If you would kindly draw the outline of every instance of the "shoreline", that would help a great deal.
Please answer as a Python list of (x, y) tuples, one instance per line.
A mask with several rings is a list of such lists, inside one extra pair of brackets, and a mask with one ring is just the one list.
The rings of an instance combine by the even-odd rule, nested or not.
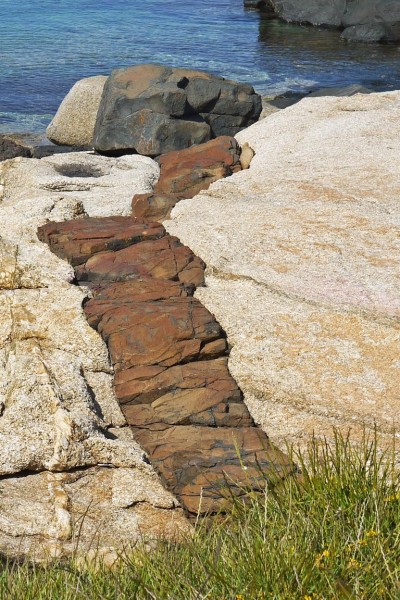
[[(350, 96), (356, 93), (380, 93), (394, 91), (398, 89), (387, 89), (387, 85), (382, 89), (368, 88), (358, 83), (354, 83), (346, 86), (314, 87), (302, 92), (298, 91), (288, 90), (282, 93), (263, 94), (255, 89), (256, 93), (260, 94), (263, 102), (263, 108), (264, 112), (260, 115), (260, 120), (269, 114), (278, 110), (286, 108), (306, 98), (322, 96)], [(83, 147), (72, 147), (69, 151), (67, 146), (58, 145), (50, 141), (46, 135), (46, 129), (39, 131), (2, 131), (0, 126), (0, 138), (7, 138), (32, 148), (64, 148), (64, 152), (73, 151), (85, 151), (91, 148)], [(56, 150), (58, 153), (62, 150)], [(47, 127), (51, 122), (50, 120)]]

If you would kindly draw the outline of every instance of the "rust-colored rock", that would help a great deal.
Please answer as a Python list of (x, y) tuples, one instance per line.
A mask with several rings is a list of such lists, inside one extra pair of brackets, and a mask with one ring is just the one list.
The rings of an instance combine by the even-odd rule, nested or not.
[(164, 227), (159, 223), (140, 220), (129, 217), (113, 216), (102, 218), (90, 218), (61, 222), (50, 222), (38, 229), (38, 236), (40, 240), (48, 244), (53, 252), (58, 256), (67, 260), (74, 266), (81, 265), (89, 258), (95, 254), (106, 251), (114, 251), (122, 249), (145, 240), (151, 240), (158, 239), (166, 235)]
[[(243, 495), (250, 490), (263, 490), (270, 470), (283, 477), (289, 468), (288, 459), (270, 446), (266, 435), (256, 427), (243, 401), (242, 394), (229, 372), (227, 364), (227, 343), (225, 334), (214, 317), (193, 295), (196, 286), (203, 284), (205, 264), (175, 238), (166, 233), (162, 225), (124, 217), (50, 223), (38, 230), (39, 238), (48, 243), (54, 252), (70, 261), (75, 267), (76, 280), (91, 284), (93, 295), (83, 306), (89, 324), (99, 332), (107, 344), (111, 361), (115, 372), (114, 389), (127, 422), (168, 488), (177, 496), (188, 513), (195, 514), (213, 513), (225, 508), (227, 485), (233, 495)], [(184, 189), (186, 178), (183, 174), (175, 189)]]
[(164, 429), (169, 425), (202, 425), (215, 427), (220, 426), (238, 427), (251, 426), (253, 422), (243, 401), (241, 392), (227, 369), (226, 357), (214, 360), (188, 363), (159, 371), (147, 372), (148, 379), (143, 380), (144, 370), (139, 367), (116, 373), (115, 389), (128, 423), (137, 427), (147, 427), (153, 429)]
[(176, 426), (163, 431), (154, 431), (143, 429), (134, 429), (135, 436), (147, 452), (152, 463), (161, 476), (167, 487), (178, 496), (185, 509), (192, 513), (218, 512), (226, 505), (226, 489), (228, 485), (232, 494), (240, 496), (251, 490), (262, 490), (265, 486), (268, 476), (284, 476), (291, 470), (288, 458), (269, 444), (267, 436), (260, 430), (254, 427), (231, 428), (227, 427), (218, 428), (206, 427)]
[(182, 150), (171, 152), (163, 155), (159, 158), (160, 170), (160, 178), (154, 189), (153, 193), (147, 194), (139, 194), (134, 197), (132, 202), (133, 214), (139, 218), (160, 220), (168, 217), (172, 209), (179, 200), (186, 198), (191, 198), (203, 190), (208, 189), (211, 183), (241, 170), (240, 155), (240, 148), (235, 139), (228, 136), (222, 136), (208, 142)]
[(38, 229), (38, 236), (41, 241), (48, 243), (53, 252), (61, 258), (65, 258), (74, 266), (78, 281), (90, 282), (98, 285), (103, 282), (122, 281), (145, 276), (149, 276), (164, 279), (178, 280), (185, 284), (198, 286), (204, 284), (204, 263), (192, 253), (190, 249), (182, 245), (177, 238), (167, 235), (162, 224), (155, 222), (148, 222), (128, 217), (89, 218), (81, 220), (58, 223), (51, 222)]
[(181, 297), (193, 296), (194, 286), (187, 285), (177, 282), (149, 277), (141, 277), (131, 280), (113, 283), (103, 286), (93, 287), (94, 298), (86, 302), (84, 309), (89, 323), (92, 327), (97, 328), (100, 321), (107, 312), (112, 311), (122, 306), (129, 306), (133, 303), (155, 301)]
[(223, 355), (226, 351), (226, 341), (220, 326), (213, 317), (198, 300), (189, 297), (153, 302), (140, 303), (121, 306), (104, 314), (97, 327), (99, 332), (108, 345), (111, 358), (116, 371), (138, 366), (153, 365), (168, 367), (193, 360), (209, 359)]
[(113, 252), (104, 252), (96, 254), (88, 259), (85, 263), (76, 267), (75, 272), (78, 281), (100, 283), (112, 281), (122, 281), (144, 276), (149, 276), (161, 279), (179, 280), (183, 284), (204, 285), (204, 263), (192, 253), (190, 249), (182, 245), (177, 238), (165, 234), (164, 237), (150, 241), (144, 241)]
[(198, 389), (205, 387), (212, 388), (214, 392), (227, 393), (229, 397), (237, 401), (241, 400), (242, 396), (227, 368), (227, 357), (221, 357), (214, 360), (196, 362), (170, 367), (137, 367), (125, 370), (116, 374), (114, 383), (118, 399), (121, 404), (149, 404), (171, 392)]

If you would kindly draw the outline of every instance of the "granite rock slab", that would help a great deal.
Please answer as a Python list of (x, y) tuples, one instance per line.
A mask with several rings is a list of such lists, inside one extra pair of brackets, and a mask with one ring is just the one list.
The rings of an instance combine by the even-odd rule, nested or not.
[(177, 204), (165, 226), (172, 235), (176, 235), (207, 263), (206, 287), (197, 289), (196, 295), (216, 317), (226, 332), (231, 346), (229, 366), (254, 416), (273, 441), (283, 448), (288, 441), (305, 446), (313, 433), (332, 439), (332, 427), (361, 439), (364, 428), (371, 432), (376, 428), (383, 444), (390, 445), (399, 431), (399, 390), (400, 314), (399, 245), (400, 147), (400, 92), (387, 92), (379, 94), (357, 94), (351, 97), (308, 98), (259, 122), (237, 136), (240, 144), (248, 143), (256, 152), (249, 169), (212, 184), (209, 190)]

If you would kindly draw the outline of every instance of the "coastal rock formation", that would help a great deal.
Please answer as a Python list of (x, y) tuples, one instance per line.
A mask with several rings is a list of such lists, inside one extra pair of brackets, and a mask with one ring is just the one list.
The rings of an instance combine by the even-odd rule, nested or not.
[(396, 29), (385, 23), (379, 22), (369, 22), (364, 24), (353, 25), (345, 28), (341, 37), (349, 41), (359, 41), (367, 43), (384, 42), (390, 42), (400, 40), (400, 22)]
[(0, 162), (5, 160), (12, 159), (18, 157), (31, 157), (31, 150), (25, 145), (14, 140), (8, 136), (0, 135)]
[(102, 94), (107, 77), (99, 75), (83, 79), (76, 82), (62, 102), (55, 116), (47, 128), (46, 132), (48, 139), (57, 144), (91, 149), (93, 146), (93, 139), (95, 124)]
[(159, 176), (159, 168), (156, 162), (149, 158), (140, 156), (127, 156), (114, 158), (96, 155), (92, 152), (72, 152), (65, 154), (58, 154), (40, 159), (19, 159), (3, 163), (0, 174), (5, 188), (0, 196), (15, 201), (22, 199), (52, 199), (57, 202), (64, 198), (80, 204), (85, 212), (91, 216), (103, 216), (113, 214), (130, 215), (132, 194), (149, 193)]
[(245, 0), (245, 6), (252, 8), (259, 8), (263, 10), (274, 10), (278, 16), (288, 21), (344, 28), (343, 38), (353, 41), (374, 42), (400, 40), (400, 4), (391, 0), (306, 0), (267, 0), (258, 2), (249, 2)]
[(94, 146), (97, 151), (105, 153), (120, 153), (132, 151), (149, 156), (155, 156), (205, 142), (214, 137), (224, 135), (234, 135), (241, 129), (257, 121), (261, 111), (261, 98), (250, 85), (237, 83), (203, 72), (172, 68), (159, 65), (146, 64), (114, 70), (106, 82), (97, 119), (94, 140)]
[[(0, 205), (0, 552), (15, 557), (32, 554), (37, 558), (87, 552), (90, 547), (106, 548), (134, 544), (147, 536), (172, 535), (188, 526), (175, 499), (163, 489), (157, 476), (133, 436), (120, 409), (112, 387), (113, 371), (105, 345), (98, 334), (87, 324), (82, 306), (89, 293), (88, 288), (71, 285), (75, 275), (72, 267), (58, 258), (36, 237), (37, 228), (52, 219), (59, 221), (72, 218), (77, 229), (86, 215), (83, 204), (97, 212), (97, 202), (93, 198), (101, 189), (78, 177), (71, 179), (73, 185), (67, 190), (68, 175), (55, 175), (54, 164), (78, 168), (70, 153), (55, 163), (30, 159), (9, 160), (0, 165), (0, 176), (4, 183), (3, 198)], [(113, 186), (121, 177), (130, 187), (125, 193), (128, 207), (133, 187), (145, 192), (154, 173), (151, 160), (139, 156), (113, 160), (100, 156), (102, 170), (108, 162), (112, 174), (104, 177), (108, 213), (119, 212), (121, 188), (115, 185), (117, 203), (112, 202)], [(84, 189), (79, 191), (75, 187), (80, 180)], [(88, 202), (91, 189), (93, 203)]]
[(175, 239), (168, 235), (160, 224), (140, 221), (130, 218), (108, 218), (58, 223), (52, 222), (38, 229), (38, 234), (56, 253), (75, 265), (77, 280), (88, 279), (95, 296), (85, 304), (85, 312), (89, 322), (101, 335), (107, 344), (115, 375), (114, 386), (124, 415), (136, 439), (146, 451), (165, 485), (178, 497), (186, 511), (193, 514), (218, 511), (225, 506), (227, 484), (234, 495), (243, 495), (248, 490), (262, 490), (272, 469), (275, 475), (284, 477), (291, 469), (290, 460), (271, 446), (265, 433), (257, 429), (245, 405), (240, 391), (227, 368), (227, 344), (225, 335), (215, 318), (192, 294), (196, 287), (203, 283), (204, 264)]
[(392, 432), (399, 433), (400, 317), (399, 243), (400, 191), (400, 92), (345, 97), (308, 98), (255, 124), (237, 136), (241, 144), (248, 142), (256, 153), (249, 169), (212, 184), (209, 190), (177, 204), (165, 226), (170, 233), (177, 236), (207, 263), (206, 287), (197, 289), (196, 296), (216, 317), (226, 331), (232, 348), (229, 361), (231, 371), (242, 390), (253, 415), (274, 442), (284, 447), (287, 441), (306, 444), (312, 434), (332, 436), (332, 425), (344, 432), (351, 428), (354, 437), (361, 436), (364, 424), (369, 431), (375, 427), (385, 443), (392, 444)]
[(220, 136), (214, 140), (186, 149), (169, 153), (161, 156), (158, 160), (160, 167), (160, 177), (152, 193), (135, 195), (132, 202), (133, 215), (140, 218), (161, 220), (169, 216), (171, 210), (180, 199), (191, 198), (200, 191), (208, 188), (211, 183), (241, 170), (241, 153), (239, 145), (234, 138), (227, 136)]

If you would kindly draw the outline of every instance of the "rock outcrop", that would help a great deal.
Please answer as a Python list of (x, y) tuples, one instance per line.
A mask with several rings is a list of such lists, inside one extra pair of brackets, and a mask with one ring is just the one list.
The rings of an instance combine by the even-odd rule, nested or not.
[(3, 197), (11, 201), (29, 198), (33, 202), (34, 198), (51, 200), (58, 202), (65, 198), (80, 204), (85, 212), (91, 216), (104, 216), (112, 214), (127, 215), (131, 214), (131, 204), (132, 194), (150, 193), (159, 176), (159, 167), (156, 162), (147, 157), (137, 156), (127, 156), (116, 158), (100, 156), (90, 152), (72, 152), (65, 154), (58, 154), (40, 159), (18, 159), (3, 163), (0, 174), (4, 189), (0, 196), (0, 202)]
[[(150, 159), (139, 157), (110, 159), (83, 154), (80, 158), (69, 155), (40, 160), (19, 158), (2, 163), (0, 169), (3, 185), (3, 196), (0, 207), (0, 552), (15, 557), (29, 554), (39, 558), (87, 552), (91, 546), (107, 553), (109, 548), (134, 544), (145, 537), (172, 536), (186, 528), (187, 523), (174, 497), (165, 491), (132, 434), (120, 409), (112, 387), (113, 371), (105, 345), (98, 334), (87, 324), (82, 305), (89, 292), (87, 288), (71, 285), (75, 275), (72, 267), (55, 256), (36, 236), (37, 227), (52, 219), (58, 220), (73, 219), (77, 230), (86, 216), (83, 206), (97, 214), (99, 191), (109, 214), (121, 211), (122, 186), (130, 183), (125, 195), (128, 208), (133, 186), (140, 192), (149, 189), (158, 169)], [(88, 178), (87, 164), (101, 169), (101, 178)], [(70, 171), (70, 178), (55, 171), (54, 164)], [(76, 169), (84, 164), (86, 177), (76, 177)], [(92, 183), (102, 179), (103, 188)], [(117, 202), (111, 202), (115, 189)]]
[(395, 41), (400, 39), (400, 4), (392, 0), (307, 0), (268, 0), (257, 2), (245, 0), (245, 6), (252, 8), (258, 8), (262, 10), (274, 10), (278, 16), (288, 21), (343, 28), (344, 30), (343, 37), (351, 41), (375, 42), (388, 41)]
[(93, 139), (95, 124), (102, 94), (107, 77), (100, 75), (83, 79), (76, 82), (62, 102), (55, 116), (47, 128), (46, 132), (48, 139), (57, 144), (91, 149), (93, 146)]
[(214, 140), (183, 150), (169, 153), (161, 156), (158, 160), (160, 167), (160, 177), (152, 193), (135, 195), (132, 202), (133, 215), (139, 218), (161, 220), (169, 216), (170, 212), (177, 202), (184, 198), (191, 198), (199, 192), (208, 188), (211, 183), (241, 170), (241, 150), (235, 139), (228, 136), (220, 136)]
[(106, 82), (95, 127), (94, 146), (97, 151), (105, 153), (125, 153), (129, 151), (153, 157), (165, 153), (186, 148), (192, 145), (208, 141), (213, 137), (224, 135), (234, 135), (241, 129), (257, 121), (261, 111), (261, 98), (250, 85), (235, 82), (202, 72), (149, 64), (114, 70)]
[(78, 281), (87, 281), (92, 286), (94, 297), (85, 304), (85, 313), (91, 326), (97, 330), (107, 344), (115, 374), (114, 387), (123, 413), (136, 439), (146, 451), (165, 485), (177, 496), (189, 514), (216, 512), (225, 506), (227, 484), (235, 495), (243, 495), (248, 489), (262, 490), (271, 468), (276, 475), (285, 476), (291, 469), (289, 460), (270, 444), (265, 433), (257, 429), (243, 401), (242, 394), (227, 369), (227, 344), (224, 332), (211, 313), (192, 297), (194, 289), (204, 281), (204, 264), (176, 239), (168, 235), (160, 224), (129, 218), (112, 218), (48, 223), (39, 229), (38, 234), (58, 256), (62, 256), (75, 266), (75, 274)]
[(20, 143), (13, 139), (7, 136), (0, 135), (0, 162), (18, 157), (32, 157), (31, 149), (24, 144)]
[(257, 151), (249, 169), (212, 184), (209, 190), (176, 205), (165, 225), (171, 235), (176, 235), (207, 263), (206, 287), (197, 289), (196, 295), (217, 318), (227, 333), (232, 349), (228, 364), (253, 414), (273, 441), (284, 447), (287, 441), (305, 444), (313, 432), (330, 437), (333, 425), (345, 432), (351, 428), (354, 437), (361, 435), (364, 426), (371, 430), (376, 426), (384, 441), (392, 444), (392, 432), (399, 434), (400, 316), (399, 247), (400, 145), (400, 92), (339, 97), (309, 98), (256, 124), (236, 136), (241, 144), (247, 143)]

